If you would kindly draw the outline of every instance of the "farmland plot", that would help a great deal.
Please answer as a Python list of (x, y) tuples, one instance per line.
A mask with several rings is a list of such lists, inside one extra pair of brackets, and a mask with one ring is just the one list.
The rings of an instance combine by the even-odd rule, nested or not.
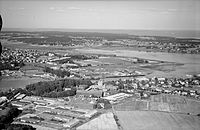
[(116, 112), (119, 119), (124, 130), (196, 130), (200, 128), (200, 118), (196, 116), (187, 115), (183, 114), (167, 113), (163, 112), (147, 111), (118, 111)]

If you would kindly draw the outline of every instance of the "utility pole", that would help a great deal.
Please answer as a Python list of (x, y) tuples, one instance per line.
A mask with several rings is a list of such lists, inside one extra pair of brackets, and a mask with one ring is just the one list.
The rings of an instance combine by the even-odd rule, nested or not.
[[(0, 16), (0, 30), (1, 32), (2, 25), (3, 23), (1, 15)], [(0, 57), (1, 59), (2, 48), (1, 41), (0, 44)], [(0, 71), (0, 77), (1, 75), (1, 69)]]

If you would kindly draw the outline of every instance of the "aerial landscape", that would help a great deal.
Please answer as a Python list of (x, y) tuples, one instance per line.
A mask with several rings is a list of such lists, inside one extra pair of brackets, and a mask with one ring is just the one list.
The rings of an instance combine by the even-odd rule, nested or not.
[(0, 5), (1, 26), (0, 39), (1, 44), (0, 61), (0, 129), (5, 130), (117, 130), (161, 130), (165, 129), (176, 130), (200, 130), (200, 12), (200, 1), (196, 0), (178, 0), (174, 1), (168, 0), (146, 0), (142, 1), (136, 0), (110, 0), (106, 1), (102, 0), (96, 0), (92, 1), (88, 0), (46, 0), (29, 1), (21, 0), (1, 0)]

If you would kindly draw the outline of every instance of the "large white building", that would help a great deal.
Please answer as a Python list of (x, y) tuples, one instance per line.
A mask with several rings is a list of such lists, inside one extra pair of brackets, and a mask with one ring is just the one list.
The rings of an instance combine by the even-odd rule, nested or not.
[(114, 102), (122, 100), (133, 95), (129, 94), (123, 93), (118, 93), (116, 94), (105, 97), (103, 97), (103, 99), (107, 99), (108, 100), (112, 103), (114, 103)]

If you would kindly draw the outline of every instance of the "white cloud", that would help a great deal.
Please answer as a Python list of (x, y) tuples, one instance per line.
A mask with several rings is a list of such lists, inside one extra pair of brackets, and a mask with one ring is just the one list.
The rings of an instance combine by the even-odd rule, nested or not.
[(56, 12), (65, 12), (65, 10), (63, 9), (57, 9)]
[(170, 11), (161, 11), (160, 14), (170, 14)]
[(48, 9), (52, 10), (55, 10), (55, 7), (51, 7)]
[(168, 9), (168, 11), (173, 12), (177, 11), (177, 9)]
[(26, 9), (22, 7), (20, 8), (19, 9), (19, 10), (23, 10)]
[(94, 8), (89, 8), (88, 11), (95, 12), (96, 11), (100, 11)]
[(68, 7), (69, 10), (80, 10), (80, 8), (76, 7)]
[(49, 7), (50, 10), (58, 12), (65, 12), (65, 10), (61, 7)]

